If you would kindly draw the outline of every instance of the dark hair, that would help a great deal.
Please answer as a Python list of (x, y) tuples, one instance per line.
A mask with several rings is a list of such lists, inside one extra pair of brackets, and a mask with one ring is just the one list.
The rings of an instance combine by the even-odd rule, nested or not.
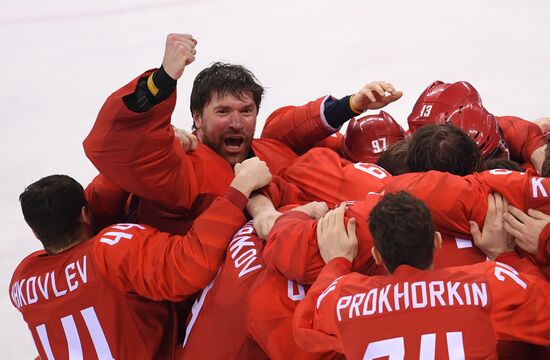
[(405, 264), (421, 269), (428, 269), (433, 262), (434, 240), (435, 231), (430, 211), (423, 202), (406, 192), (386, 194), (374, 207), (369, 216), (369, 229), (372, 235), (375, 247), (382, 257), (387, 270), (391, 273), (400, 265)]
[(377, 158), (376, 164), (384, 169), (394, 176), (403, 174), (408, 172), (407, 160), (408, 154), (408, 149), (409, 143), (405, 140), (400, 140), (390, 145), (387, 149), (383, 151), (378, 159)]
[(28, 186), (19, 198), (25, 220), (48, 252), (54, 252), (70, 245), (81, 226), (80, 217), (82, 207), (87, 205), (83, 187), (77, 181), (66, 175), (52, 175), (43, 178)]
[(204, 106), (210, 102), (214, 93), (219, 96), (223, 96), (228, 93), (240, 99), (242, 98), (243, 92), (250, 91), (258, 111), (260, 106), (264, 89), (258, 82), (256, 78), (251, 71), (240, 65), (235, 65), (226, 63), (216, 62), (209, 67), (202, 70), (195, 78), (191, 94), (190, 105), (191, 115), (202, 114)]
[(495, 158), (497, 159), (492, 159), (485, 161), (485, 168), (486, 170), (497, 169), (505, 169), (514, 171), (525, 172), (525, 168), (524, 170), (517, 162), (507, 159), (503, 158)]
[(423, 126), (414, 133), (409, 145), (409, 151), (407, 161), (410, 172), (422, 172), (432, 170), (447, 172), (457, 175), (466, 175), (483, 170), (483, 164), (480, 151), (474, 140), (471, 139), (465, 132), (449, 123), (438, 125), (427, 125)]
[(543, 177), (550, 177), (550, 140), (547, 139), (547, 147), (545, 153), (545, 157), (544, 161), (542, 165), (541, 174), (539, 174)]

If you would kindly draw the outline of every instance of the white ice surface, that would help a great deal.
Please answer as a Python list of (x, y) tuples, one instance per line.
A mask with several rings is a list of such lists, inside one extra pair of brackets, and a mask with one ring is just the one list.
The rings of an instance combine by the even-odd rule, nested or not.
[(340, 97), (352, 93), (371, 80), (387, 80), (406, 93), (402, 99), (386, 109), (403, 124), (419, 93), (434, 80), (452, 81), (467, 80), (476, 86), (489, 110), (498, 115), (516, 115), (530, 120), (550, 114), (548, 70), (550, 25), (550, 2), (539, 0), (524, 2), (506, 0), (418, 1), (373, 1), (369, 0), (309, 1), (129, 0), (109, 1), (29, 0), (11, 1), (1, 0), (0, 27), (0, 88), (1, 130), (0, 153), (2, 157), (0, 179), (0, 359), (29, 359), (37, 354), (31, 336), (21, 316), (9, 301), (8, 286), (13, 270), (23, 257), (41, 246), (23, 221), (17, 197), (28, 184), (54, 172), (69, 174), (85, 185), (95, 174), (95, 170), (83, 153), (81, 143), (87, 134), (103, 101), (109, 94), (146, 69), (158, 66), (162, 58), (165, 35), (170, 32), (191, 32), (199, 42), (197, 58), (179, 82), (178, 106), (172, 122), (178, 127), (191, 128), (188, 104), (190, 85), (196, 73), (213, 61), (223, 60), (248, 66), (268, 89), (256, 127), (261, 130), (264, 120), (275, 108), (290, 104), (298, 105), (326, 94)]

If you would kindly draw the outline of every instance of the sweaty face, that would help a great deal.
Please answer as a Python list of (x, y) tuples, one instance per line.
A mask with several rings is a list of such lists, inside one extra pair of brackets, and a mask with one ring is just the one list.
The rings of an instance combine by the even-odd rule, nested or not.
[(242, 161), (247, 158), (249, 152), (255, 129), (257, 114), (256, 106), (251, 92), (243, 92), (240, 99), (231, 94), (227, 93), (221, 97), (219, 94), (213, 94), (211, 101), (205, 105), (201, 114), (195, 114), (194, 118), (198, 139), (216, 152), (232, 165)]

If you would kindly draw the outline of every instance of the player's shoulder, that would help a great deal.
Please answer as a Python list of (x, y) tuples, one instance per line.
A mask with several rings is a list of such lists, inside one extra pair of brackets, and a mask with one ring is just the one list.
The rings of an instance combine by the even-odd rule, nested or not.
[(457, 281), (461, 281), (486, 280), (489, 275), (494, 271), (495, 267), (499, 265), (507, 266), (509, 265), (502, 264), (492, 261), (485, 261), (480, 263), (444, 268), (431, 272), (435, 277), (444, 279), (446, 278), (451, 279)]
[(109, 226), (103, 229), (93, 238), (94, 245), (97, 249), (97, 246), (102, 244), (111, 246), (120, 243), (126, 242), (126, 240), (134, 240), (138, 238), (150, 236), (152, 234), (159, 233), (159, 231), (149, 226), (143, 224), (127, 223), (118, 223)]
[(266, 138), (254, 138), (251, 144), (252, 148), (255, 152), (257, 151), (261, 151), (267, 149), (275, 149), (279, 148), (284, 149), (290, 149), (286, 144), (281, 141), (276, 139)]
[(500, 116), (496, 117), (498, 125), (504, 130), (508, 129), (508, 128), (520, 125), (529, 125), (531, 122), (525, 119), (521, 118), (517, 116), (507, 115), (503, 116)]
[(17, 277), (18, 277), (34, 267), (37, 260), (38, 259), (42, 256), (47, 256), (47, 253), (43, 250), (37, 250), (24, 257), (16, 267), (13, 272), (12, 279), (12, 280)]

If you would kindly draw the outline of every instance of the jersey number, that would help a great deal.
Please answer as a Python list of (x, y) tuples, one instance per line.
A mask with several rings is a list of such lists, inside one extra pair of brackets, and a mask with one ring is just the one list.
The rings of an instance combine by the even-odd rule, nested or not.
[[(374, 342), (368, 344), (363, 360), (367, 360), (376, 359), (382, 357), (387, 357), (391, 360), (401, 360), (405, 358), (405, 342), (403, 337), (398, 337)], [(447, 332), (446, 335), (448, 355), (450, 360), (461, 360), (465, 359), (463, 343), (462, 332)], [(409, 358), (417, 358), (425, 360), (430, 360), (435, 359), (435, 355), (436, 333), (421, 335), (420, 352), (419, 356), (406, 356)]]
[[(101, 360), (106, 359), (113, 359), (107, 340), (95, 312), (94, 307), (89, 307), (80, 311), (83, 318), (97, 354), (97, 358)], [(68, 359), (83, 359), (83, 353), (79, 333), (73, 315), (69, 315), (60, 319), (64, 330), (68, 346)], [(48, 360), (53, 360), (54, 358), (48, 337), (45, 324), (41, 324), (36, 327), (37, 333)]]
[(381, 168), (370, 163), (354, 163), (354, 168), (361, 171), (373, 176), (379, 179), (384, 179), (387, 175)]
[(305, 291), (304, 286), (292, 280), (288, 280), (288, 285), (287, 294), (290, 299), (294, 301), (298, 301), (302, 300), (305, 296)]

